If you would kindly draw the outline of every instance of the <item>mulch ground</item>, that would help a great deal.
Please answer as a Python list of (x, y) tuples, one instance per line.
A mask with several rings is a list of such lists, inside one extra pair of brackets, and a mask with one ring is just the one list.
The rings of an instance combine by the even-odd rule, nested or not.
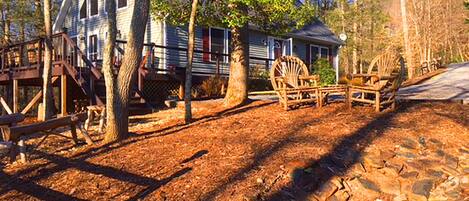
[[(194, 113), (197, 121), (189, 125), (182, 125), (183, 108), (171, 109), (148, 115), (133, 117), (130, 130), (134, 133), (130, 138), (120, 143), (104, 147), (73, 146), (67, 139), (52, 137), (32, 153), (28, 164), (4, 164), (0, 172), (0, 200), (134, 200), (138, 199), (153, 200), (268, 200), (298, 197), (292, 172), (299, 167), (304, 168), (314, 165), (343, 149), (353, 149), (360, 153), (368, 147), (393, 147), (409, 138), (417, 139), (422, 136), (439, 140), (448, 148), (468, 148), (469, 136), (469, 106), (455, 103), (434, 102), (430, 103), (414, 102), (401, 103), (397, 111), (391, 112), (374, 113), (372, 107), (358, 106), (348, 111), (341, 102), (321, 108), (306, 107), (285, 112), (276, 102), (266, 101), (255, 101), (239, 108), (229, 109), (221, 107), (220, 101), (204, 101), (194, 103)], [(96, 140), (102, 139), (101, 135), (95, 133), (92, 137)], [(38, 140), (29, 140), (27, 144), (32, 144)], [(352, 196), (352, 200), (360, 200)]]

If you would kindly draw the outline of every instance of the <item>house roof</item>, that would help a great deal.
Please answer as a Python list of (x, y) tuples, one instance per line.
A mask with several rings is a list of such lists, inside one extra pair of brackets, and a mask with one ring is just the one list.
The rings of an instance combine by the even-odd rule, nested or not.
[(288, 36), (305, 40), (334, 45), (341, 45), (346, 44), (336, 36), (325, 24), (318, 20), (315, 21), (305, 26), (301, 29), (292, 31), (291, 33), (287, 34)]

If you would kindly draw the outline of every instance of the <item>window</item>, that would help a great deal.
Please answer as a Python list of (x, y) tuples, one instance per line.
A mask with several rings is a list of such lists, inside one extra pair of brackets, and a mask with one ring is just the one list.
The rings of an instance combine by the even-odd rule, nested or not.
[(87, 5), (86, 7), (87, 3), (87, 0), (84, 0), (83, 3), (80, 8), (80, 19), (85, 19), (87, 16)]
[(219, 54), (221, 54), (225, 53), (225, 31), (222, 29), (217, 29), (211, 28), (210, 31), (210, 52), (212, 53), (211, 58), (212, 61), (216, 61), (222, 58), (218, 58)]
[(92, 61), (97, 61), (98, 57), (98, 46), (97, 35), (90, 35), (89, 38), (89, 57), (91, 60)]
[(93, 16), (98, 14), (98, 0), (90, 0), (90, 16)]
[(329, 53), (329, 49), (326, 47), (319, 46), (313, 45), (311, 45), (311, 64), (312, 64), (320, 58), (328, 59)]
[(117, 0), (117, 8), (123, 8), (127, 6), (127, 0)]
[[(226, 29), (212, 28), (202, 28), (202, 50), (204, 51), (203, 56), (203, 62), (216, 62), (217, 60), (223, 62), (228, 62), (229, 57), (225, 55), (232, 53), (231, 52), (231, 46), (230, 48), (231, 40), (231, 34), (230, 30)], [(219, 58), (220, 54), (225, 54)]]

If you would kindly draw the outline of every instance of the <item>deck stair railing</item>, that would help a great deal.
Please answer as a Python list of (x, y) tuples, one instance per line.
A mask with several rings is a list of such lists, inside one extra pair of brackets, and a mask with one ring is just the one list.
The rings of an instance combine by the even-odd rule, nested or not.
[[(52, 36), (52, 44), (53, 48), (52, 55), (52, 60), (53, 68), (57, 67), (61, 67), (67, 71), (68, 73), (81, 89), (85, 95), (89, 98), (91, 104), (104, 104), (94, 92), (94, 81), (99, 79), (103, 76), (96, 67), (77, 46), (75, 42), (65, 33), (57, 33)], [(20, 72), (27, 72), (18, 79), (22, 79), (31, 78), (27, 75), (35, 76), (40, 78), (42, 75), (42, 71), (44, 64), (44, 56), (45, 38), (39, 38), (31, 41), (0, 47), (0, 76), (15, 76), (15, 73)]]

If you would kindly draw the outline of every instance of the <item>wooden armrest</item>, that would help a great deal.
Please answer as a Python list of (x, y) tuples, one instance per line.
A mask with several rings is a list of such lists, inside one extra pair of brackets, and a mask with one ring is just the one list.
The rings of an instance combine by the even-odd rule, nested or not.
[(393, 79), (397, 77), (397, 75), (390, 75), (388, 76), (379, 76), (379, 80), (388, 80)]
[(379, 76), (375, 74), (350, 74), (348, 75), (352, 78), (364, 78), (373, 77), (379, 79)]
[(318, 80), (319, 78), (319, 76), (317, 75), (311, 75), (307, 76), (299, 76), (299, 79), (304, 80)]

